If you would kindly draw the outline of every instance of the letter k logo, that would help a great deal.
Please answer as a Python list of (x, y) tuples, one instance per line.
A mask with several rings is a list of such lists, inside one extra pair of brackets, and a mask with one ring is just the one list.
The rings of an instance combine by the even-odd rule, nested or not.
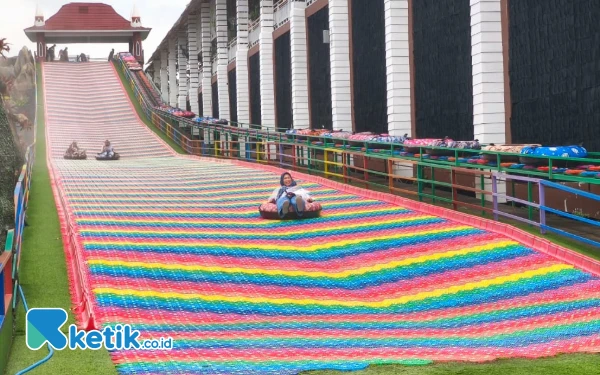
[(67, 338), (60, 329), (66, 323), (68, 316), (67, 312), (63, 309), (57, 308), (31, 308), (26, 315), (26, 344), (29, 349), (34, 350), (39, 350), (47, 341), (55, 350), (62, 350), (67, 346), (68, 342)]

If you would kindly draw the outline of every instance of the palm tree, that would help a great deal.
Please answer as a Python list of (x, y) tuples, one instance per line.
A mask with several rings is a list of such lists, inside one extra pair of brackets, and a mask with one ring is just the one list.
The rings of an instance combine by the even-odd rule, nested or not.
[(0, 56), (4, 57), (4, 52), (10, 52), (10, 50), (9, 43), (6, 43), (6, 38), (1, 38), (0, 41)]

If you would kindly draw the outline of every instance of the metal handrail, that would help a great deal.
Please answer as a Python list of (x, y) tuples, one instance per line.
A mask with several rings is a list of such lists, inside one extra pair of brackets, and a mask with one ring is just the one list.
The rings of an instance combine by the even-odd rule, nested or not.
[[(534, 178), (510, 175), (493, 171), (492, 178), (493, 212), (495, 221), (500, 216), (523, 222), (539, 228), (541, 233), (544, 234), (548, 231), (600, 248), (600, 242), (574, 234), (565, 231), (551, 226), (547, 224), (546, 215), (548, 212), (556, 215), (600, 228), (600, 221), (592, 220), (550, 207), (546, 205), (546, 188), (552, 188), (596, 201), (600, 201), (600, 196), (587, 192), (538, 178)], [(498, 183), (503, 180), (514, 180), (528, 183), (528, 200), (521, 199), (498, 192)], [(525, 205), (528, 209), (529, 215), (527, 219), (501, 211), (499, 208), (499, 198)], [(532, 184), (537, 184), (539, 203), (532, 202)], [(536, 222), (533, 217), (533, 208), (539, 210), (539, 218)]]
[[(514, 174), (565, 181), (584, 182), (594, 184), (600, 184), (600, 179), (566, 175), (554, 173), (551, 168), (546, 172), (506, 168), (501, 166), (503, 158), (524, 156), (522, 154), (512, 153), (499, 153), (491, 151), (460, 149), (430, 146), (420, 146), (418, 156), (411, 156), (397, 155), (397, 151), (404, 145), (400, 143), (385, 143), (373, 141), (351, 141), (334, 137), (326, 138), (319, 136), (304, 135), (300, 136), (284, 134), (285, 138), (290, 138), (290, 142), (301, 145), (307, 145), (313, 142), (323, 142), (322, 148), (333, 147), (337, 144), (341, 144), (344, 149), (352, 144), (360, 146), (366, 150), (362, 154), (372, 158), (414, 161), (418, 162), (480, 170), (489, 170), (501, 172), (509, 172)], [(273, 138), (280, 134), (279, 129), (272, 125), (258, 125), (230, 122), (228, 126), (222, 126), (222, 130), (236, 132), (240, 129), (248, 129), (257, 136)], [(472, 164), (461, 161), (461, 154), (472, 155), (494, 155), (498, 161), (496, 166)], [(172, 121), (183, 122), (188, 126), (199, 127), (207, 126), (207, 123), (199, 123), (172, 115), (161, 110), (147, 109)], [(426, 150), (445, 150), (453, 153), (453, 160), (433, 160), (426, 157)], [(581, 162), (600, 165), (600, 159), (584, 158), (568, 158), (570, 162)], [(548, 157), (525, 155), (528, 157), (547, 160), (551, 166), (553, 161), (564, 160), (559, 157)], [(374, 146), (388, 152), (384, 153), (370, 151)], [(130, 73), (125, 68), (126, 74)]]
[(232, 48), (235, 45), (237, 45), (237, 37), (235, 37), (231, 39), (228, 44), (228, 48)]
[[(290, 5), (290, 1), (288, 0), (279, 0), (273, 7), (273, 12), (275, 23), (274, 28), (276, 29), (286, 24), (290, 19), (290, 11), (289, 7)], [(277, 22), (278, 14), (284, 11), (284, 7), (288, 7), (288, 12), (287, 17), (283, 18), (278, 21)]]
[(160, 97), (161, 90), (157, 87), (152, 78), (147, 72), (144, 72), (145, 75), (148, 80), (148, 81), (152, 87), (152, 89), (156, 91), (159, 95)]

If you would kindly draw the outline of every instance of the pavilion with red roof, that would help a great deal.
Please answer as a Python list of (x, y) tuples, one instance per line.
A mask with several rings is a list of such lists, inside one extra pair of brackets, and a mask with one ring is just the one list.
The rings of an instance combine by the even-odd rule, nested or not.
[(58, 12), (45, 21), (43, 13), (36, 9), (35, 25), (24, 30), (29, 39), (37, 44), (37, 58), (44, 60), (46, 56), (46, 45), (55, 44), (84, 43), (129, 43), (131, 53), (143, 64), (143, 56), (142, 41), (146, 39), (152, 29), (142, 27), (141, 18), (135, 6), (130, 21), (124, 18), (115, 11), (112, 6), (100, 3), (70, 3), (62, 6)]

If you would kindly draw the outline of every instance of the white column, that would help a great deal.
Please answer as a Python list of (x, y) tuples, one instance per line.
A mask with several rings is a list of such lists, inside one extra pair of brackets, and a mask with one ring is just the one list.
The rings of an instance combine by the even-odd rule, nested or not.
[(198, 69), (197, 29), (197, 22), (198, 16), (195, 14), (190, 14), (188, 17), (187, 35), (189, 58), (190, 79), (189, 96), (191, 111), (197, 114), (199, 113), (198, 96), (198, 86), (199, 82)]
[(410, 80), (409, 45), (408, 10), (408, 0), (384, 0), (385, 17), (386, 56), (387, 78), (388, 131), (390, 135), (397, 136), (402, 136), (407, 133), (411, 136), (411, 103)]
[[(199, 135), (200, 133), (199, 127), (195, 126), (193, 127), (192, 128), (192, 135)], [(198, 87), (197, 91), (196, 89), (196, 94), (198, 97), (199, 99), (199, 95), (202, 90), (202, 87), (201, 82), (200, 80)], [(201, 79), (202, 73), (202, 67), (199, 67), (198, 75)], [(200, 109), (203, 109), (203, 103), (198, 103), (198, 110), (200, 113)], [(198, 116), (200, 115), (198, 114), (197, 114)]]
[(217, 54), (218, 58), (217, 65), (217, 77), (219, 109), (219, 116), (220, 118), (229, 120), (231, 118), (230, 113), (230, 104), (228, 84), (228, 72), (227, 68), (228, 64), (228, 44), (227, 17), (227, 0), (216, 0), (216, 21), (217, 43)]
[[(473, 92), (473, 115), (474, 137), (482, 143), (492, 143), (501, 144), (506, 141), (505, 124), (504, 79), (504, 73), (502, 41), (501, 0), (471, 0), (471, 29)], [(506, 183), (498, 182), (498, 193), (506, 193)], [(485, 190), (492, 191), (491, 180), (485, 180)], [(506, 203), (505, 199), (499, 198), (499, 203)], [(491, 195), (486, 195), (487, 200), (492, 201)], [(480, 180), (476, 179), (476, 186), (479, 187)]]
[(210, 3), (201, 3), (201, 37), (203, 70), (202, 79), (203, 101), (203, 105), (204, 117), (212, 117), (212, 87), (211, 80), (212, 76), (211, 65), (211, 47), (210, 24)]
[[(248, 0), (236, 0), (237, 12), (237, 41), (236, 64), (236, 80), (237, 102), (237, 113), (238, 123), (245, 124), (250, 124), (249, 97), (249, 83), (248, 60), (248, 13), (249, 9), (248, 4)], [(240, 142), (240, 157), (245, 157), (246, 145), (243, 141), (243, 137), (239, 137)]]
[[(201, 53), (199, 52), (202, 51), (202, 20), (201, 13), (199, 10), (196, 16), (196, 21), (197, 43), (197, 53)], [(198, 80), (199, 83), (198, 88), (198, 96), (202, 89), (203, 67), (203, 61), (199, 58)], [(202, 108), (204, 112), (202, 113), (206, 114), (204, 107), (204, 103), (199, 103), (199, 109)], [(196, 135), (198, 133), (192, 133)]]
[(237, 41), (236, 64), (236, 77), (237, 99), (237, 114), (239, 123), (247, 124), (250, 122), (249, 101), (248, 51), (248, 0), (237, 0)]
[(351, 86), (349, 45), (349, 25), (348, 0), (329, 0), (329, 18), (331, 77), (332, 109), (332, 121), (334, 129), (342, 129), (348, 131), (352, 131), (352, 109)]
[(290, 2), (290, 29), (291, 51), (292, 77), (292, 101), (293, 123), (295, 128), (309, 128), (308, 86), (308, 68), (306, 28), (307, 29), (305, 10), (306, 6), (306, 2)]
[(473, 77), (473, 104), (474, 134), (476, 139), (483, 143), (492, 143), (501, 144), (505, 142), (504, 78), (502, 41), (501, 6), (501, 0), (471, 0), (471, 33)]
[(169, 64), (168, 59), (168, 50), (164, 48), (161, 52), (161, 68), (160, 72), (161, 86), (160, 84), (161, 92), (161, 96), (164, 102), (167, 103), (169, 102), (169, 89), (168, 68)]
[(153, 61), (153, 69), (152, 80), (156, 87), (160, 87), (160, 78), (161, 80), (160, 74), (162, 61), (157, 59)]
[(186, 30), (180, 30), (178, 33), (178, 49), (177, 53), (178, 57), (179, 77), (179, 86), (178, 105), (180, 109), (185, 110), (186, 108), (186, 101), (188, 92), (187, 85), (188, 76), (187, 73), (187, 58), (183, 53), (182, 48), (187, 48), (188, 43), (187, 38), (187, 34)]
[[(261, 0), (260, 5), (260, 32), (259, 36), (260, 52), (259, 58), (260, 62), (260, 82), (261, 104), (261, 127), (274, 129), (276, 125), (275, 104), (274, 70), (273, 43), (274, 20), (273, 5), (273, 0)], [(277, 159), (277, 147), (274, 145), (268, 145), (271, 160)]]
[(263, 128), (275, 128), (274, 75), (273, 52), (273, 28), (274, 24), (273, 15), (273, 0), (260, 0), (260, 33), (259, 37), (260, 51), (260, 84), (261, 106), (261, 119)]
[(177, 99), (178, 89), (177, 80), (176, 61), (177, 45), (177, 41), (174, 37), (169, 40), (168, 74), (169, 82), (169, 105), (172, 107), (177, 107)]

